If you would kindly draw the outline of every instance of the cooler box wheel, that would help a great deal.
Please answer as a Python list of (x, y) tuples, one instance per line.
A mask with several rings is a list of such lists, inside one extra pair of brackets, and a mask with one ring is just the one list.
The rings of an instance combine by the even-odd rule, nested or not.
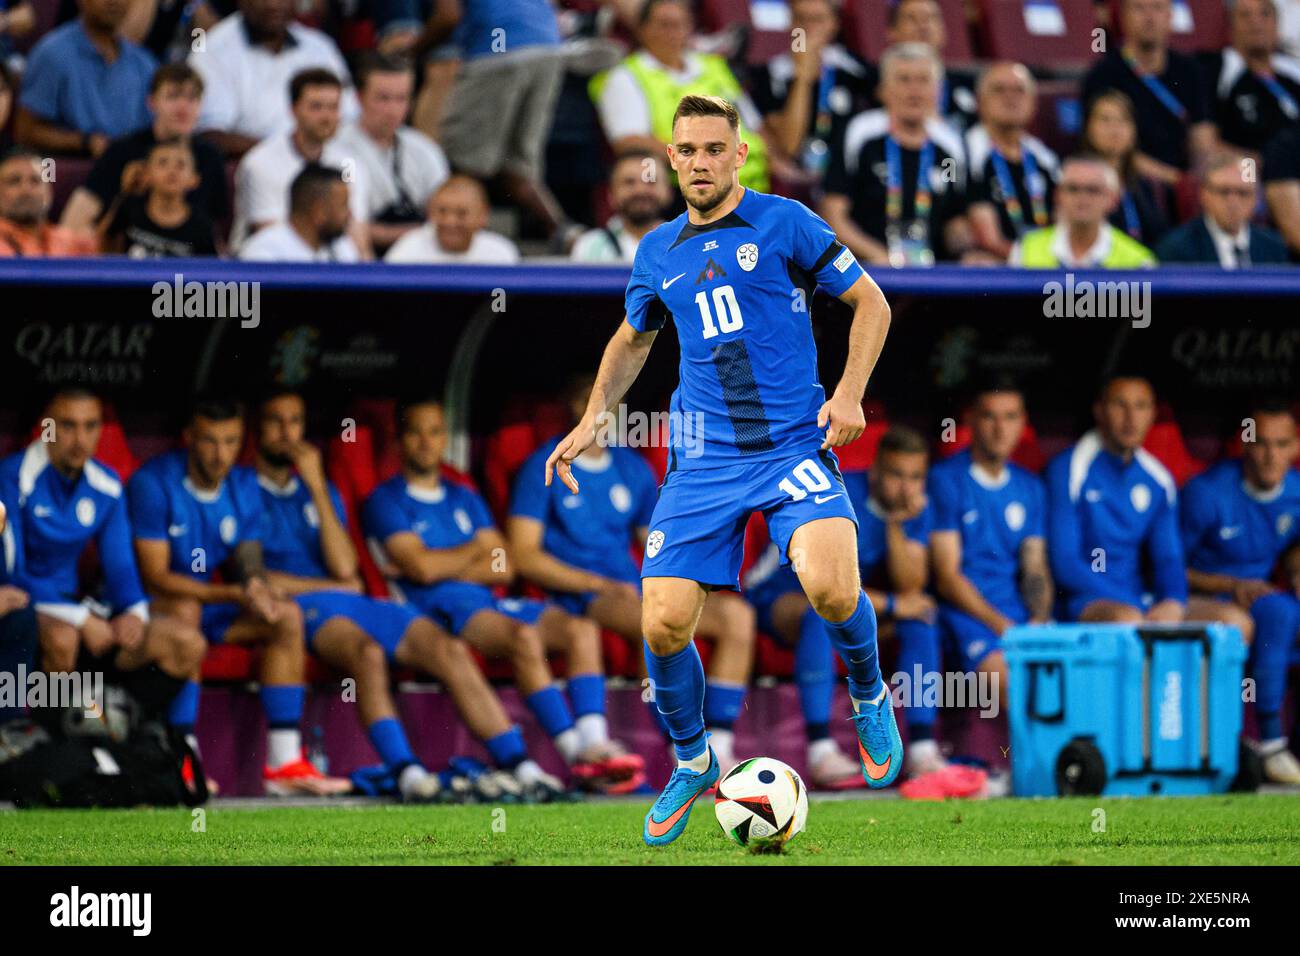
[(1105, 761), (1101, 752), (1093, 742), (1085, 738), (1075, 738), (1065, 745), (1058, 755), (1055, 772), (1057, 793), (1064, 796), (1101, 794), (1107, 780)]

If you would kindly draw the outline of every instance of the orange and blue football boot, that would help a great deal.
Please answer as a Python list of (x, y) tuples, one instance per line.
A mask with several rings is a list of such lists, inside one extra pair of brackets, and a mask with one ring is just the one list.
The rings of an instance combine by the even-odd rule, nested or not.
[(869, 788), (880, 789), (887, 787), (896, 779), (902, 768), (903, 760), (903, 747), (893, 711), (892, 697), (886, 684), (875, 702), (862, 702), (859, 710), (853, 717), (859, 745), (859, 756), (864, 778)]
[(685, 829), (693, 806), (698, 797), (705, 793), (717, 783), (721, 771), (716, 756), (710, 746), (709, 751), (709, 765), (704, 772), (695, 772), (679, 766), (674, 770), (666, 787), (652, 806), (645, 819), (643, 838), (646, 844), (652, 846), (666, 845), (676, 840)]

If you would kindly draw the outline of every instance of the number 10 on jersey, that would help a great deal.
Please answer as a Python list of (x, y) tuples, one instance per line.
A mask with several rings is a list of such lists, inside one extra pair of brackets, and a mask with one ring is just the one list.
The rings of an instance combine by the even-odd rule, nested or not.
[(743, 321), (733, 287), (729, 284), (717, 287), (712, 290), (712, 310), (709, 303), (708, 292), (701, 290), (695, 297), (703, 322), (703, 338), (710, 339), (721, 333), (729, 333), (737, 331), (743, 327)]

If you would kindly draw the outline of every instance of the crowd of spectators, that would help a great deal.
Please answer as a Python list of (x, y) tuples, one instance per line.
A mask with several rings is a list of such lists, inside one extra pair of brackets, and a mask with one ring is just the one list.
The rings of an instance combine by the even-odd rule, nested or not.
[[(791, 42), (770, 57), (753, 56), (742, 28), (702, 33), (697, 24), (707, 3), (678, 0), (387, 0), (351, 4), (245, 0), (162, 5), (153, 0), (31, 0), (0, 0), (0, 143), (9, 164), (29, 162), (48, 187), (62, 160), (76, 187), (66, 191), (18, 185), (34, 175), (11, 168), (0, 211), (0, 254), (173, 256), (505, 263), (530, 253), (591, 261), (630, 261), (640, 237), (682, 208), (661, 158), (677, 101), (687, 92), (722, 96), (737, 105), (749, 150), (741, 185), (800, 198), (818, 211), (861, 260), (880, 267), (933, 264), (1134, 267), (1177, 261), (1243, 268), (1300, 257), (1300, 5), (1292, 0), (1226, 0), (1227, 46), (1188, 54), (1171, 46), (1178, 5), (1171, 0), (1130, 0), (1096, 5), (1099, 28), (1091, 64), (1051, 67), (990, 57), (959, 63), (943, 59), (955, 30), (982, 37), (977, 3), (955, 24), (937, 0), (889, 0), (882, 54), (868, 62), (843, 24), (866, 0), (793, 0), (778, 7)], [(295, 177), (318, 166), (337, 174), (351, 214), (336, 238), (319, 175), (294, 190)], [(1073, 84), (1047, 116), (1041, 83)], [(278, 239), (252, 244), (257, 234), (274, 226)]]

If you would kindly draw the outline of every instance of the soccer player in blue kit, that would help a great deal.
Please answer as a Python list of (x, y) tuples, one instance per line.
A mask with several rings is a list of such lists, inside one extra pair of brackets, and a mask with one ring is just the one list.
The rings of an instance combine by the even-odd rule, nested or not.
[[(564, 793), (563, 784), (530, 760), (520, 728), (512, 726), (499, 700), (463, 642), (452, 637), (409, 605), (369, 597), (362, 592), (357, 554), (347, 530), (343, 500), (325, 475), (319, 450), (305, 439), (306, 405), (299, 393), (286, 388), (265, 395), (258, 408), (256, 470), (263, 500), (263, 549), (270, 582), (295, 599), (302, 610), (307, 648), (325, 663), (356, 679), (356, 698), (360, 719), (402, 798), (411, 802), (472, 795), (484, 800), (507, 798), (543, 801)], [(414, 755), (390, 693), (390, 664), (412, 668), (437, 678), (446, 687), (467, 725), (488, 751), (498, 769), (466, 781), (454, 792), (444, 790), (439, 776), (428, 772)]]
[[(136, 565), (123, 485), (113, 469), (95, 458), (104, 424), (103, 405), (96, 394), (74, 386), (57, 391), (45, 408), (43, 434), (23, 450), (0, 462), (0, 498), (8, 503), (10, 526), (6, 532), (6, 557), (12, 559), (17, 584), (27, 592), (37, 616), (42, 663), (46, 671), (105, 670), (113, 682), (122, 684), (151, 712), (164, 715), (200, 663), (207, 647), (197, 630), (174, 618), (151, 614)], [(93, 540), (104, 579), (98, 600), (81, 600), (78, 563)]]
[[(1188, 618), (1194, 620), (1219, 620), (1239, 626), (1251, 641), (1251, 666), (1257, 689), (1256, 710), (1260, 738), (1258, 747), (1266, 777), (1275, 783), (1300, 784), (1300, 762), (1287, 747), (1281, 715), (1291, 657), (1300, 636), (1300, 472), (1293, 465), (1297, 452), (1297, 424), (1292, 410), (1283, 403), (1262, 403), (1249, 412), (1255, 434), (1243, 442), (1242, 458), (1225, 461), (1187, 483), (1181, 497), (1181, 529), (1187, 557), (1187, 576), (1192, 593), (1188, 603)], [(1271, 581), (1280, 559), (1285, 572), (1286, 587), (1279, 589)]]
[[(305, 696), (304, 679), (305, 653), (302, 610), (268, 581), (263, 559), (261, 495), (253, 469), (236, 465), (244, 440), (243, 408), (236, 402), (207, 396), (197, 399), (184, 430), (184, 447), (158, 456), (145, 463), (128, 482), (129, 511), (141, 577), (157, 610), (197, 626), (209, 642), (262, 647), (260, 699), (268, 722), (267, 761), (263, 775), (266, 792), (275, 796), (340, 794), (352, 788), (347, 780), (325, 776), (304, 756), (300, 728)], [(171, 716), (173, 726), (192, 728), (198, 718), (198, 671), (174, 704)]]
[[(859, 583), (855, 515), (831, 448), (855, 440), (865, 428), (862, 396), (886, 336), (890, 313), (883, 295), (823, 221), (798, 202), (739, 187), (736, 172), (748, 156), (735, 108), (721, 98), (691, 95), (680, 100), (667, 153), (689, 210), (645, 236), (638, 250), (626, 296), (626, 318), (607, 345), (583, 419), (547, 457), (547, 483), (556, 473), (573, 493), (580, 489), (571, 464), (594, 441), (601, 414), (612, 410), (638, 374), (659, 331), (672, 316), (681, 348), (680, 381), (670, 406), (676, 418), (668, 469), (653, 516), (642, 569), (643, 619), (647, 666), (658, 708), (669, 726), (679, 761), (667, 785), (646, 816), (643, 838), (650, 846), (671, 843), (684, 831), (694, 802), (719, 778), (718, 762), (707, 741), (703, 718), (704, 674), (692, 637), (709, 590), (738, 587), (746, 520), (761, 510), (786, 563), (793, 549), (806, 556), (798, 577), (846, 664), (864, 777), (874, 788), (891, 784), (901, 769), (903, 753), (889, 692), (878, 666), (875, 615)], [(808, 306), (818, 284), (854, 309), (846, 370), (829, 401), (820, 386)], [(683, 427), (702, 421), (702, 441), (684, 442)]]

